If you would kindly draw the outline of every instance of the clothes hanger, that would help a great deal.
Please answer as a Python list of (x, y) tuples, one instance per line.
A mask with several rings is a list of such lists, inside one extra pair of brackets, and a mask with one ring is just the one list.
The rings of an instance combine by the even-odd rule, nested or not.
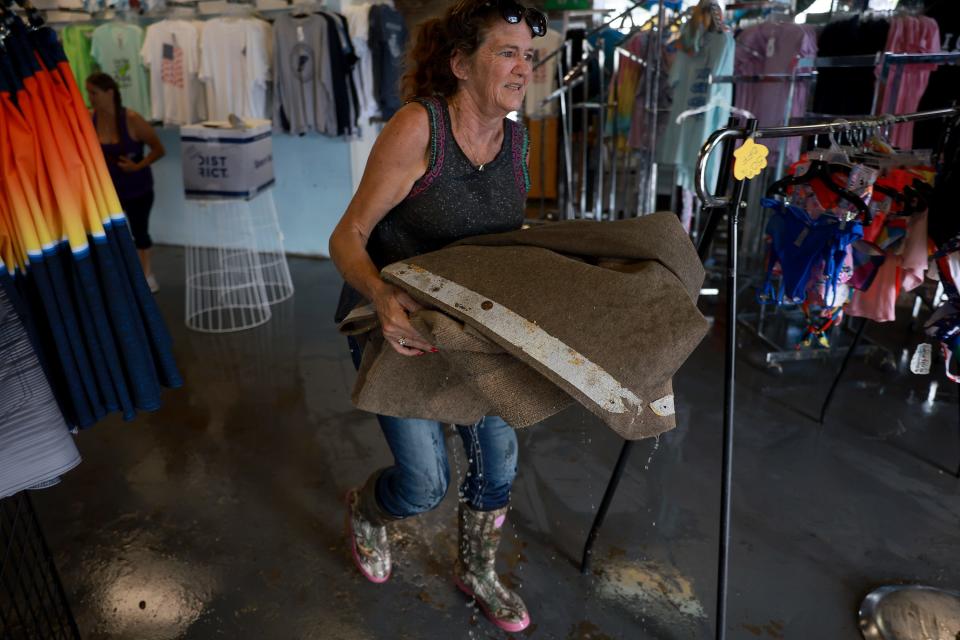
[(849, 173), (850, 167), (846, 165), (811, 159), (809, 168), (805, 173), (798, 175), (789, 175), (771, 184), (766, 193), (766, 197), (771, 198), (775, 196), (787, 197), (787, 188), (802, 184), (807, 184), (819, 179), (828, 189), (853, 205), (864, 218), (864, 223), (869, 224), (873, 218), (869, 208), (860, 196), (853, 192), (836, 184), (832, 177), (834, 173)]
[(295, 17), (305, 17), (311, 14), (326, 9), (323, 3), (316, 0), (298, 0), (292, 4), (294, 5), (291, 14)]
[(712, 99), (703, 106), (687, 110), (680, 113), (676, 119), (676, 124), (680, 124), (689, 117), (710, 111), (716, 108), (726, 108), (732, 113), (743, 116), (748, 119), (756, 119), (755, 115), (749, 111), (732, 106), (725, 100), (718, 96)]
[(14, 3), (22, 9), (23, 9), (27, 17), (27, 25), (32, 32), (45, 26), (45, 20), (39, 10), (35, 8), (29, 0), (4, 0), (5, 7), (12, 18), (17, 19), (12, 10)]

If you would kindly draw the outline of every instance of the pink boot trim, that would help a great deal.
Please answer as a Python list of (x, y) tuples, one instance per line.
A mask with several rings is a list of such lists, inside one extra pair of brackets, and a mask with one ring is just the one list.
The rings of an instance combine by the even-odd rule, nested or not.
[(392, 574), (392, 569), (384, 578), (378, 578), (366, 571), (360, 558), (356, 544), (356, 538), (352, 526), (350, 506), (352, 496), (357, 490), (351, 489), (346, 495), (347, 514), (346, 525), (351, 548), (351, 554), (356, 567), (366, 579), (375, 584), (381, 584), (387, 582)]
[(454, 575), (454, 582), (459, 589), (468, 596), (472, 598), (477, 602), (488, 619), (497, 627), (509, 632), (518, 632), (528, 627), (531, 621), (528, 613), (526, 613), (521, 621), (517, 622), (508, 622), (495, 617), (481, 600), (477, 598), (473, 591), (460, 580), (458, 576)]

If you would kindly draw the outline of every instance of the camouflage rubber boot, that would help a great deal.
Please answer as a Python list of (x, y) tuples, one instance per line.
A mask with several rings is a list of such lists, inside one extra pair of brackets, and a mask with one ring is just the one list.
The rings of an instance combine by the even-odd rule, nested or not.
[(379, 472), (372, 474), (363, 487), (350, 490), (347, 496), (348, 506), (348, 534), (353, 558), (357, 567), (368, 580), (375, 583), (384, 583), (390, 578), (392, 564), (386, 526), (390, 522), (398, 519), (383, 511), (376, 502), (375, 493), (376, 480), (379, 476)]
[(459, 510), (459, 555), (455, 568), (455, 582), (462, 591), (476, 600), (488, 618), (498, 627), (509, 632), (524, 630), (531, 622), (525, 605), (518, 594), (508, 589), (500, 580), (495, 570), (495, 559), (501, 536), (501, 529), (506, 517), (507, 507), (488, 512), (474, 511), (461, 502)]

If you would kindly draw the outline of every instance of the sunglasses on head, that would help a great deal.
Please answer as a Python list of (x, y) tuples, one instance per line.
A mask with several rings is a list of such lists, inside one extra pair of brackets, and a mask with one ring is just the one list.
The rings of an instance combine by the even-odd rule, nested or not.
[(545, 35), (547, 28), (547, 18), (545, 14), (538, 9), (525, 7), (514, 0), (491, 0), (481, 6), (486, 7), (495, 7), (505, 21), (511, 24), (517, 24), (524, 19), (531, 30), (533, 37), (541, 37)]

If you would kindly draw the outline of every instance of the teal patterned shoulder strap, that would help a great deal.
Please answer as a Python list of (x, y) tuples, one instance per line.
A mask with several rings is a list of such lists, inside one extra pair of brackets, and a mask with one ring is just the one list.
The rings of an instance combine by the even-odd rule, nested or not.
[(408, 197), (409, 198), (415, 197), (427, 189), (436, 179), (440, 174), (443, 165), (445, 149), (445, 132), (446, 128), (445, 119), (445, 111), (439, 97), (426, 97), (413, 99), (427, 109), (430, 126), (430, 155), (426, 172), (414, 185)]
[(527, 128), (519, 122), (510, 121), (512, 129), (512, 146), (513, 164), (516, 181), (518, 189), (524, 198), (530, 189), (530, 180), (528, 167), (529, 145), (529, 138)]

